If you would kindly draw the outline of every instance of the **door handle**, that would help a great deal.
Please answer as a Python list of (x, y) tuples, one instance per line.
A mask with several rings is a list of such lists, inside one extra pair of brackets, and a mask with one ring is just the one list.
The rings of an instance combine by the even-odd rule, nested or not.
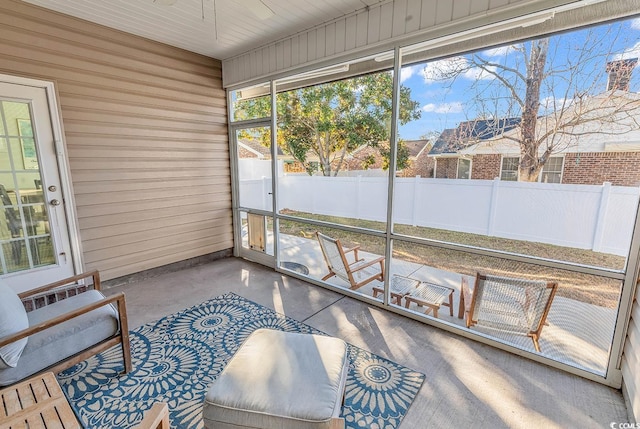
[(57, 199), (52, 199), (50, 202), (51, 205), (54, 206), (58, 206), (60, 205), (60, 201)]

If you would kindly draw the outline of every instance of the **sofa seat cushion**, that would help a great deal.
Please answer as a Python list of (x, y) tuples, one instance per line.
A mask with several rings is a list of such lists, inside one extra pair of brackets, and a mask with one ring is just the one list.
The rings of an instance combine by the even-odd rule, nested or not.
[(232, 427), (300, 429), (331, 428), (331, 419), (339, 417), (344, 391), (348, 366), (346, 343), (340, 339), (319, 335), (291, 333), (267, 329), (257, 329), (241, 346), (215, 382), (210, 387), (206, 395), (203, 417), (206, 428)]
[[(20, 299), (15, 291), (5, 284), (0, 283), (0, 338), (12, 335), (29, 327), (29, 322), (26, 311)], [(0, 369), (15, 367), (28, 341), (28, 337), (13, 343), (0, 347)]]
[[(117, 334), (119, 329), (117, 312), (112, 305), (106, 305), (95, 310), (39, 332), (29, 337), (28, 342), (16, 367), (0, 370), (0, 385), (8, 385), (27, 377), (90, 347), (101, 341)], [(63, 314), (98, 301), (104, 299), (104, 295), (100, 291), (91, 290), (35, 310), (28, 313), (29, 325), (33, 326)]]

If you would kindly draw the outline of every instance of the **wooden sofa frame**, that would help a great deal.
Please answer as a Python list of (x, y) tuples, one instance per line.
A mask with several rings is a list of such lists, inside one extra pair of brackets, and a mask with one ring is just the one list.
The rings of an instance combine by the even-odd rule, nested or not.
[[(124, 372), (128, 373), (132, 370), (127, 313), (124, 293), (120, 292), (97, 302), (78, 308), (36, 325), (30, 327), (14, 334), (0, 339), (0, 347), (14, 342), (79, 316), (106, 305), (117, 305), (119, 324), (119, 332), (115, 335), (110, 337), (55, 364), (36, 373), (51, 371), (55, 374), (115, 345), (121, 344), (124, 364)], [(100, 291), (101, 287), (99, 272), (94, 270), (54, 282), (41, 287), (18, 294), (21, 300), (56, 288), (74, 283), (84, 279), (93, 278), (93, 289)]]

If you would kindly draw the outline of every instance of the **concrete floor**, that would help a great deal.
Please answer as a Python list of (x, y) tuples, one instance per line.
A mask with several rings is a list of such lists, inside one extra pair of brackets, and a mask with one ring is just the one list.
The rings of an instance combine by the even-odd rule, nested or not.
[(281, 274), (260, 265), (235, 258), (227, 258), (212, 263), (165, 274), (137, 282), (105, 289), (107, 294), (125, 291), (131, 329), (226, 292), (233, 292), (358, 346), (426, 374), (426, 380), (400, 428), (441, 428), (464, 427), (487, 428), (605, 428), (612, 422), (628, 422), (627, 412), (621, 392), (581, 378), (441, 330)]

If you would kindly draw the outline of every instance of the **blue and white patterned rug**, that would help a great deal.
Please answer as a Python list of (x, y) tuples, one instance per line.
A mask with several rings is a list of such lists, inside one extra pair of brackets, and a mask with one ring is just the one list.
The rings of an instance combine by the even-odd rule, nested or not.
[[(119, 345), (59, 373), (58, 379), (77, 416), (86, 428), (129, 428), (139, 422), (154, 402), (163, 401), (168, 403), (172, 428), (202, 428), (202, 405), (207, 388), (217, 377), (241, 344), (254, 330), (265, 327), (285, 331), (324, 334), (316, 329), (232, 293), (228, 293), (198, 305), (142, 326), (130, 332), (133, 372), (118, 377), (123, 368)], [(424, 380), (424, 375), (349, 344), (348, 351), (350, 365), (342, 414), (348, 428), (396, 428), (408, 410)]]

